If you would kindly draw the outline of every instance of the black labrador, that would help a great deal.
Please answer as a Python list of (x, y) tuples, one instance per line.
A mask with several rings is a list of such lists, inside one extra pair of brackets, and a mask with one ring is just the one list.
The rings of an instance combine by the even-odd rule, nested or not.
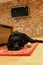
[(17, 31), (13, 31), (15, 32), (12, 32), (8, 40), (8, 42), (7, 46), (8, 50), (19, 50), (23, 47), (25, 47), (23, 46), (29, 42), (34, 43), (36, 42), (43, 43), (43, 41), (41, 40), (36, 40), (35, 38), (35, 40), (31, 38), (27, 35), (23, 33)]
[(36, 40), (32, 39), (25, 34), (17, 31), (16, 31), (12, 32), (12, 33), (9, 38), (7, 46), (8, 50), (19, 50), (23, 47), (25, 47), (23, 46), (29, 42), (33, 43), (38, 42), (43, 43), (43, 41), (42, 40), (38, 40), (34, 39)]

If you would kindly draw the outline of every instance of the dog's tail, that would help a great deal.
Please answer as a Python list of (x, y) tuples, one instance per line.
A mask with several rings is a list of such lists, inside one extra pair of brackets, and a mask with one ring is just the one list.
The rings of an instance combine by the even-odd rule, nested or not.
[(33, 40), (33, 44), (35, 42), (43, 43), (43, 40), (35, 40), (37, 39)]

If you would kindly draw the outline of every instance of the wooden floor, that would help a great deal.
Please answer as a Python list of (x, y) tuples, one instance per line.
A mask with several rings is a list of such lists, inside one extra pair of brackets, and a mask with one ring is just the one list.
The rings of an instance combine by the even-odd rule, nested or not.
[[(0, 65), (43, 65), (43, 43), (40, 43), (34, 51), (32, 55), (30, 56), (0, 56)], [(39, 39), (43, 39), (42, 36), (41, 38), (37, 38)]]

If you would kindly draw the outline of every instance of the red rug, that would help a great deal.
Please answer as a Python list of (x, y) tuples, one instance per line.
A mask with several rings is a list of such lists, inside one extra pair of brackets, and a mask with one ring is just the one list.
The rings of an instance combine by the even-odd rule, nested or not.
[(39, 43), (35, 43), (31, 45), (33, 46), (29, 47), (31, 48), (25, 47), (22, 49), (18, 51), (8, 51), (6, 46), (4, 46), (0, 47), (0, 56), (30, 56), (33, 52), (37, 46), (38, 44)]

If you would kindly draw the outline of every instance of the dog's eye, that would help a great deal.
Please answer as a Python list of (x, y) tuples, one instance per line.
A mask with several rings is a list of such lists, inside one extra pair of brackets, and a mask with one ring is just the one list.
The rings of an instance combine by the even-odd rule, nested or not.
[(19, 40), (13, 40), (13, 43), (19, 42)]

